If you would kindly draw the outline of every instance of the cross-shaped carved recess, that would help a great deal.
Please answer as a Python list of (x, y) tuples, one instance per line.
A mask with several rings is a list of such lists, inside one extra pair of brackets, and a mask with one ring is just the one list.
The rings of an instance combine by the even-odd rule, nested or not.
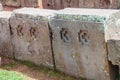
[(30, 36), (35, 39), (36, 37), (37, 39), (37, 28), (33, 27), (31, 27), (30, 32)]
[(80, 30), (80, 32), (78, 34), (79, 42), (83, 45), (89, 42), (89, 35), (87, 30)]
[(63, 41), (63, 42), (70, 43), (71, 41), (71, 37), (69, 33), (68, 29), (64, 28), (62, 28), (60, 32), (61, 38)]
[(23, 30), (22, 32), (23, 28), (21, 25), (18, 25), (17, 29), (17, 33), (19, 36), (23, 36)]

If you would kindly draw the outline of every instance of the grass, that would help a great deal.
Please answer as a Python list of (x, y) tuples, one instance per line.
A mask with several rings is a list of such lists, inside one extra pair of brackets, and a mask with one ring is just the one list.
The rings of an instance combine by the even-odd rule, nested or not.
[(32, 62), (28, 61), (18, 61), (19, 64), (22, 64), (32, 68), (33, 67), (35, 66)]
[(0, 80), (27, 80), (27, 77), (20, 73), (13, 71), (1, 70), (0, 73)]
[[(26, 77), (24, 76), (23, 75), (16, 72), (7, 71), (8, 70), (12, 70), (10, 69), (18, 65), (20, 66), (21, 65), (25, 65), (29, 67), (31, 69), (33, 70), (31, 71), (39, 71), (39, 74), (42, 74), (50, 78), (53, 78), (61, 80), (86, 80), (82, 78), (81, 77), (77, 79), (67, 75), (62, 72), (58, 71), (59, 70), (54, 70), (53, 68), (53, 70), (47, 67), (40, 65), (42, 66), (37, 66), (31, 62), (27, 61), (19, 61), (15, 60), (15, 61), (6, 65), (1, 68), (6, 70), (5, 71), (3, 71), (1, 75), (0, 73), (0, 75), (1, 76), (5, 76), (4, 77), (7, 75), (4, 75), (3, 74), (5, 72), (7, 72), (8, 77), (9, 76), (12, 78), (15, 78), (17, 79), (10, 79), (10, 78), (6, 77), (7, 78), (9, 79), (2, 79), (1, 78), (1, 77), (0, 78), (0, 80), (25, 80), (27, 79), (23, 79)], [(10, 73), (15, 73), (15, 75), (12, 75), (12, 77), (11, 76), (11, 75), (8, 74)], [(21, 76), (18, 76), (19, 75)]]

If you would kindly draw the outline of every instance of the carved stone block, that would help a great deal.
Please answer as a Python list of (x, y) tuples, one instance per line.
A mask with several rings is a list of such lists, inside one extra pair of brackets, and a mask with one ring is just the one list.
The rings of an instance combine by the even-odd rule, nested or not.
[(105, 31), (107, 23), (108, 22), (112, 20), (109, 15), (117, 13), (118, 12), (120, 11), (115, 10), (110, 10), (92, 9), (80, 9), (70, 8), (72, 9), (66, 8), (68, 9), (61, 10), (56, 13), (55, 17), (51, 18), (50, 26), (52, 31), (52, 42), (55, 60), (56, 68), (59, 69), (59, 70), (77, 77), (79, 76), (87, 78), (89, 80), (113, 80), (115, 79), (111, 79), (110, 72), (111, 71), (109, 63), (107, 59), (107, 54), (105, 38)]
[(11, 16), (11, 12), (1, 11), (0, 14), (0, 55), (6, 56), (9, 57), (13, 57), (13, 50), (11, 42), (11, 37), (10, 33), (11, 35), (9, 24), (9, 19)]
[(23, 9), (19, 9), (12, 12), (14, 12), (14, 16), (11, 17), (10, 22), (12, 33), (12, 41), (14, 49), (15, 57), (16, 59), (26, 61), (30, 61), (36, 64), (37, 65), (41, 65), (41, 64), (48, 67), (53, 67), (53, 60), (51, 46), (51, 42), (49, 34), (49, 28), (48, 21), (48, 17), (52, 15), (52, 12), (55, 12), (51, 10), (36, 9), (34, 8), (21, 8)]

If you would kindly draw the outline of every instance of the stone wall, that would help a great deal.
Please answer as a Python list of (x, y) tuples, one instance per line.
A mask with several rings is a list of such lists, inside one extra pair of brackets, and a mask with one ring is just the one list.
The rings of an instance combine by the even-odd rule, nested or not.
[(0, 55), (14, 58), (19, 60), (32, 62), (37, 65), (42, 65), (55, 69), (57, 69), (63, 72), (76, 77), (82, 77), (87, 79), (88, 80), (115, 80), (117, 71), (120, 70), (114, 67), (114, 65), (116, 65), (120, 66), (119, 61), (119, 41), (120, 37), (119, 32), (120, 11), (118, 10), (113, 10), (91, 9), (86, 9), (68, 8), (61, 10), (58, 11), (45, 9), (27, 8), (23, 8), (15, 10), (13, 12), (5, 11), (1, 11), (0, 14), (1, 14), (0, 19)]
[(10, 11), (12, 7), (16, 8), (23, 7), (33, 7), (37, 8), (52, 9), (61, 9), (69, 7), (76, 8), (98, 8), (111, 9), (115, 9), (120, 8), (120, 1), (118, 0), (0, 0), (0, 1), (3, 5), (4, 6), (6, 7), (6, 5), (8, 9), (7, 9), (8, 11), (10, 7)]

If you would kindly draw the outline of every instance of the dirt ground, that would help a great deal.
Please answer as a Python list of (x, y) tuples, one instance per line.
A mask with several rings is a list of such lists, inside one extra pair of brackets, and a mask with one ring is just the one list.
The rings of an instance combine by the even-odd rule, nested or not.
[(67, 75), (65, 75), (65, 74), (58, 71), (52, 70), (48, 68), (41, 66), (37, 67), (39, 66), (36, 66), (33, 64), (29, 62), (25, 62), (17, 61), (6, 58), (2, 58), (2, 66), (0, 68), (1, 69), (3, 70), (4, 68), (4, 70), (15, 71), (19, 72), (31, 78), (28, 80), (83, 80), (81, 79), (76, 79)]

